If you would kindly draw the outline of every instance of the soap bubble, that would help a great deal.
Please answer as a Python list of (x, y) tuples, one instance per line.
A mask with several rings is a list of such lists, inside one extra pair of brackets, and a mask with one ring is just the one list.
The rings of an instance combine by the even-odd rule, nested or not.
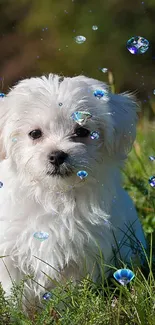
[(85, 42), (86, 41), (86, 37), (85, 37), (81, 35), (78, 36), (77, 37), (76, 35), (75, 40), (77, 44), (81, 44)]

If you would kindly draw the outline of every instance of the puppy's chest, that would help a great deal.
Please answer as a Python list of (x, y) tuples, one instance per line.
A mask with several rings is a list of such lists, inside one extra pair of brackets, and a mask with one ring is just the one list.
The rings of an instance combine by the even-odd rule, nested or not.
[(29, 218), (29, 222), (25, 222), (21, 225), (22, 229), (17, 228), (16, 238), (14, 246), (12, 252), (12, 254), (18, 258), (24, 258), (27, 265), (32, 263), (32, 256), (35, 256), (41, 259), (57, 268), (63, 268), (70, 260), (77, 262), (80, 256), (85, 255), (85, 249), (87, 245), (88, 239), (86, 235), (84, 230), (84, 226), (80, 228), (71, 215), (66, 220), (62, 220), (60, 216), (53, 217), (50, 213), (41, 216), (37, 218), (35, 217)]

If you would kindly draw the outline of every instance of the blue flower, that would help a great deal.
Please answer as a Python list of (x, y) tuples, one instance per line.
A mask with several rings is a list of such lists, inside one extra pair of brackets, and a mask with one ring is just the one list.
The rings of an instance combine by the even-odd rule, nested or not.
[(133, 272), (129, 269), (118, 269), (113, 275), (115, 279), (116, 280), (121, 284), (124, 286), (125, 285), (129, 283), (135, 276)]

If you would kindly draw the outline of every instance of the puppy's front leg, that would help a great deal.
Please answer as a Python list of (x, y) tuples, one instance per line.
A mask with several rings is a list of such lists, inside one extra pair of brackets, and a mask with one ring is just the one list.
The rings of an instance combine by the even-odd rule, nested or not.
[(11, 293), (11, 288), (13, 284), (15, 281), (19, 283), (20, 279), (20, 275), (18, 269), (14, 267), (13, 267), (11, 258), (9, 257), (2, 258), (0, 258), (0, 281), (5, 292), (8, 297)]

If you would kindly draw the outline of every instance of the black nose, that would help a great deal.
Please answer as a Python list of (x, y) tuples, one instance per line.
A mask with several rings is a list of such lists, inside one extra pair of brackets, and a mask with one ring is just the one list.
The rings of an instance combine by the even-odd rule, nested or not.
[(62, 164), (68, 156), (68, 154), (62, 151), (55, 151), (57, 152), (53, 152), (49, 157), (50, 162), (54, 165), (58, 166)]

